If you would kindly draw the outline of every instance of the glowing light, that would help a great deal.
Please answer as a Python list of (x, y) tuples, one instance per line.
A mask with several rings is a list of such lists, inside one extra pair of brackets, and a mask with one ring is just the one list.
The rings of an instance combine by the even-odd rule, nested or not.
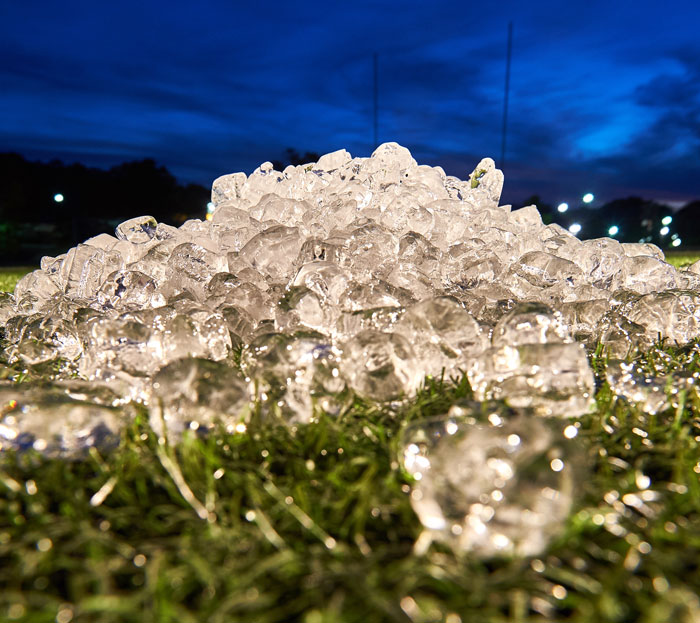
[(661, 236), (665, 236), (670, 232), (669, 227), (665, 226), (661, 228), (659, 232)]
[(664, 217), (663, 217), (661, 221), (662, 225), (666, 226), (671, 224), (673, 219), (672, 220), (672, 216), (668, 215)]
[(558, 212), (563, 213), (567, 211), (569, 207), (568, 204), (569, 203), (564, 202), (562, 203), (560, 203), (557, 208)]
[(207, 207), (207, 214), (212, 214), (215, 208), (213, 202), (208, 202)]
[(212, 219), (212, 215), (211, 213), (207, 213), (205, 217), (205, 218), (207, 221), (211, 221)]
[(53, 198), (55, 202), (60, 203), (64, 201), (64, 195), (60, 193), (56, 193)]
[(613, 225), (608, 229), (608, 233), (610, 236), (614, 236), (619, 233), (619, 227), (615, 225)]
[(581, 232), (582, 226), (578, 223), (574, 223), (568, 227), (569, 231), (573, 234), (576, 235)]
[(576, 437), (578, 433), (578, 431), (576, 427), (572, 425), (568, 425), (563, 431), (564, 435), (567, 439), (572, 439)]
[(587, 193), (583, 195), (582, 200), (584, 203), (588, 204), (594, 201), (595, 197), (592, 193)]
[(553, 471), (558, 472), (562, 471), (564, 469), (564, 465), (563, 461), (560, 460), (562, 459), (555, 458), (550, 462), (550, 466)]
[(671, 243), (673, 247), (677, 247), (680, 246), (681, 242), (681, 238), (677, 238)]

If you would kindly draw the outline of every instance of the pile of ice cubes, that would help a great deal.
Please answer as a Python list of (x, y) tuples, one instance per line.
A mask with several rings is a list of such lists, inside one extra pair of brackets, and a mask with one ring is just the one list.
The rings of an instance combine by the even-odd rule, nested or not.
[[(57, 257), (43, 257), (40, 269), (26, 275), (0, 303), (0, 322), (4, 325), (6, 361), (35, 366), (56, 361), (50, 392), (62, 391), (70, 399), (77, 378), (113, 393), (114, 400), (84, 399), (111, 408), (136, 400), (152, 407), (155, 428), (176, 433), (188, 427), (210, 427), (218, 417), (231, 427), (248, 416), (253, 400), (262, 403), (264, 411), (292, 423), (309, 422), (318, 409), (337, 414), (353, 393), (379, 402), (413, 395), (426, 375), (456, 377), (465, 371), (478, 399), (500, 398), (546, 415), (578, 416), (590, 407), (594, 385), (585, 350), (600, 340), (614, 357), (624, 358), (635, 347), (647, 348), (660, 337), (682, 344), (700, 335), (700, 275), (671, 267), (657, 247), (649, 244), (622, 244), (610, 238), (582, 241), (557, 224), (544, 225), (535, 206), (514, 210), (498, 204), (504, 178), (491, 159), (483, 159), (466, 181), (446, 175), (440, 167), (418, 165), (406, 148), (387, 142), (367, 158), (353, 158), (345, 149), (324, 155), (317, 162), (276, 171), (266, 162), (247, 177), (243, 172), (219, 177), (212, 186), (212, 221), (189, 220), (177, 229), (144, 215), (118, 225), (115, 237), (103, 233)], [(36, 426), (29, 416), (1, 429), (4, 448)], [(19, 404), (36, 404), (35, 394), (7, 381), (1, 390)], [(50, 430), (58, 445), (67, 444), (70, 425), (64, 424), (60, 434)], [(51, 409), (27, 407), (29, 412), (49, 413)], [(91, 438), (83, 425), (76, 433)]]
[[(499, 400), (538, 416), (575, 417), (590, 410), (595, 382), (586, 351), (600, 341), (612, 357), (623, 359), (636, 348), (646, 349), (663, 337), (670, 343), (685, 343), (700, 335), (700, 267), (678, 272), (652, 244), (622, 244), (612, 239), (581, 240), (557, 224), (544, 225), (535, 205), (516, 210), (499, 204), (504, 175), (486, 158), (465, 181), (446, 175), (440, 167), (418, 165), (406, 148), (387, 142), (367, 158), (353, 158), (345, 149), (324, 155), (317, 162), (276, 171), (268, 161), (253, 172), (222, 176), (213, 183), (211, 221), (189, 220), (177, 229), (144, 215), (118, 225), (115, 236), (101, 234), (57, 257), (43, 257), (40, 269), (27, 275), (0, 302), (5, 371), (21, 366), (44, 370), (45, 384), (0, 381), (0, 448), (27, 448), (64, 456), (117, 438), (134, 402), (146, 404), (156, 433), (176, 437), (186, 429), (207, 430), (218, 422), (231, 431), (243, 430), (253, 408), (273, 422), (310, 423), (318, 413), (340, 414), (356, 395), (372, 401), (397, 401), (414, 394), (427, 375), (449, 378), (466, 374), (478, 401)], [(634, 378), (622, 369), (608, 378), (618, 395), (636, 397)], [(502, 447), (501, 431), (475, 427), (469, 435)]]

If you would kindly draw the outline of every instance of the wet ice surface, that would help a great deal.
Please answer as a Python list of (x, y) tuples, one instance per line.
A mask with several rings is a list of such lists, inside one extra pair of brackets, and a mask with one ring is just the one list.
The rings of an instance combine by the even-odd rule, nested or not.
[[(682, 345), (700, 335), (700, 268), (677, 271), (652, 244), (621, 244), (613, 239), (580, 240), (559, 225), (544, 225), (534, 205), (514, 211), (498, 204), (504, 178), (491, 159), (483, 159), (466, 181), (446, 175), (441, 168), (418, 165), (406, 148), (387, 142), (369, 158), (353, 158), (344, 150), (325, 155), (317, 162), (276, 171), (266, 162), (248, 176), (242, 173), (223, 176), (212, 184), (212, 221), (189, 220), (177, 229), (144, 215), (118, 225), (115, 236), (101, 234), (55, 258), (43, 257), (40, 268), (20, 280), (12, 295), (0, 295), (0, 322), (4, 327), (3, 360), (16, 366), (51, 369), (51, 382), (40, 386), (6, 383), (0, 390), (0, 447), (33, 449), (68, 456), (92, 446), (112, 443), (129, 417), (129, 402), (146, 404), (156, 433), (175, 439), (186, 430), (206, 432), (219, 423), (227, 430), (244, 430), (255, 402), (265, 421), (310, 424), (320, 411), (338, 416), (356, 395), (371, 401), (396, 401), (414, 395), (427, 375), (457, 377), (466, 372), (478, 401), (501, 400), (536, 417), (571, 418), (585, 414), (593, 404), (594, 381), (587, 354), (600, 341), (610, 356), (621, 359), (662, 339)], [(665, 408), (666, 380), (650, 380), (614, 363), (607, 376), (614, 393), (652, 412)], [(504, 528), (497, 539), (504, 551), (527, 552), (533, 548)], [(475, 427), (464, 438), (499, 446), (501, 429)], [(459, 543), (472, 549), (470, 531), (463, 525)], [(81, 397), (72, 396), (66, 384), (82, 382)], [(550, 425), (537, 420), (530, 425), (547, 437)], [(552, 516), (565, 515), (563, 502), (550, 508)], [(493, 541), (483, 551), (496, 551)]]

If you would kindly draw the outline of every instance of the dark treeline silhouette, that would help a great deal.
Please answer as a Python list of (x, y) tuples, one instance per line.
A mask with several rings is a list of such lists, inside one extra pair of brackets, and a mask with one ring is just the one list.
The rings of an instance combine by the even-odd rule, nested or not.
[[(104, 232), (112, 233), (116, 224), (131, 217), (148, 214), (165, 223), (178, 225), (188, 218), (203, 218), (211, 191), (202, 186), (193, 184), (181, 186), (169, 171), (151, 159), (124, 163), (105, 170), (87, 167), (81, 164), (66, 165), (56, 159), (48, 163), (28, 161), (17, 153), (0, 154), (0, 264), (36, 263), (43, 254), (59, 253), (91, 236)], [(56, 193), (64, 196), (63, 202), (54, 201)]]
[[(521, 206), (536, 205), (540, 212), (544, 223), (557, 223), (568, 229), (574, 223), (581, 225), (579, 238), (613, 237), (622, 242), (650, 242), (666, 250), (683, 250), (700, 248), (700, 229), (697, 225), (700, 220), (700, 200), (693, 201), (674, 212), (671, 207), (662, 203), (634, 196), (610, 201), (599, 207), (592, 208), (581, 205), (571, 205), (565, 213), (558, 212), (557, 208), (534, 195), (521, 202)], [(677, 245), (673, 243), (678, 237), (682, 241)], [(617, 231), (611, 236), (612, 227), (617, 227)]]
[[(15, 153), (0, 154), (0, 265), (37, 264), (42, 255), (56, 255), (94, 235), (104, 232), (111, 233), (119, 222), (138, 215), (148, 214), (165, 223), (178, 225), (190, 218), (204, 218), (210, 190), (200, 185), (181, 185), (168, 170), (151, 159), (124, 163), (105, 170), (77, 164), (67, 165), (57, 160), (48, 163), (32, 162)], [(555, 207), (536, 195), (526, 199), (521, 205), (536, 204), (545, 223), (557, 223), (568, 229), (574, 222), (581, 225), (580, 238), (608, 237), (613, 226), (619, 229), (613, 236), (623, 242), (651, 241), (664, 249), (700, 249), (700, 200), (692, 201), (675, 213), (665, 204), (634, 197), (613, 200), (598, 208), (572, 205), (566, 213), (559, 213)], [(281, 171), (288, 165), (299, 165), (319, 160), (319, 154), (307, 151), (303, 155), (289, 147), (283, 160), (273, 161), (275, 168)], [(64, 198), (61, 203), (53, 199), (59, 192)], [(679, 237), (683, 244), (673, 246)]]
[(282, 172), (289, 165), (297, 166), (318, 161), (320, 157), (318, 153), (310, 151), (306, 151), (303, 155), (299, 154), (294, 148), (287, 148), (285, 152), (285, 158), (281, 160), (271, 160), (275, 170)]

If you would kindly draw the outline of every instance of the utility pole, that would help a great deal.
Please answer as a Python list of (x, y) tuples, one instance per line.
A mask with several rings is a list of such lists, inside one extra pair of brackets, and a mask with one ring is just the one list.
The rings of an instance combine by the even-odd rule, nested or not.
[(501, 155), (499, 164), (501, 169), (505, 169), (506, 138), (507, 128), (508, 103), (509, 97), (510, 73), (512, 50), (512, 22), (509, 22), (508, 27), (507, 52), (505, 84), (504, 103), (502, 130)]
[(374, 88), (373, 111), (373, 150), (378, 146), (378, 55), (375, 51), (373, 55), (373, 66)]

